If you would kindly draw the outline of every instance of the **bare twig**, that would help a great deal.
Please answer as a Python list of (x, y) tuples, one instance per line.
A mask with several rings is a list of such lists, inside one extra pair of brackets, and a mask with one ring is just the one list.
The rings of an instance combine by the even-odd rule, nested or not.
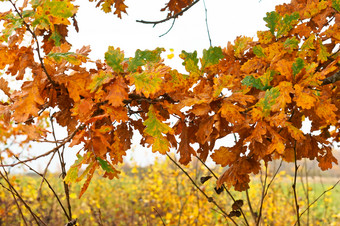
[(261, 223), (260, 222), (262, 215), (263, 204), (265, 197), (266, 193), (266, 189), (268, 174), (268, 168), (266, 164), (265, 165), (265, 176), (264, 180), (262, 184), (262, 191), (260, 204), (258, 217), (256, 223), (257, 226)]
[[(9, 178), (6, 169), (3, 167), (2, 167), (4, 171), (5, 175), (0, 171), (0, 173), (1, 177), (5, 180), (8, 185), (10, 189), (12, 194), (13, 194), (20, 199), (19, 200), (23, 203), (26, 208), (30, 213), (37, 224), (38, 225), (40, 225), (40, 223), (44, 225), (47, 225), (44, 221), (33, 212), (30, 207), (24, 200), (14, 187), (9, 180)], [(2, 162), (1, 156), (0, 158), (1, 162)]]
[[(300, 219), (302, 215), (313, 205), (324, 195), (328, 192), (334, 189), (340, 182), (340, 180), (338, 180), (333, 186), (326, 190), (321, 193), (313, 202), (309, 204), (307, 208), (302, 212), (301, 213), (299, 217)], [(295, 222), (295, 226), (299, 221), (299, 220)]]
[(217, 204), (215, 200), (211, 197), (208, 196), (197, 184), (185, 170), (173, 159), (171, 157), (168, 153), (166, 153), (167, 157), (187, 176), (195, 187), (206, 197), (208, 201), (214, 204), (223, 214), (223, 216), (229, 219), (236, 225), (238, 224), (229, 216), (221, 206)]
[(158, 37), (166, 36), (164, 35), (168, 34), (173, 27), (176, 19), (174, 17), (173, 22), (171, 26), (168, 30), (168, 31)]
[[(218, 180), (218, 178), (216, 174), (205, 164), (205, 162), (196, 155), (196, 157), (208, 170), (214, 177), (214, 178)], [(224, 184), (222, 186), (225, 191), (226, 191), (229, 196), (233, 201), (234, 203), (236, 200)], [(239, 209), (245, 221), (246, 225), (250, 225), (249, 224), (245, 215), (241, 207), (239, 207)]]
[[(52, 192), (56, 198), (64, 213), (67, 217), (68, 218), (69, 218), (67, 213), (64, 207), (59, 198), (59, 197), (49, 182), (45, 177), (45, 175), (38, 172), (29, 166), (28, 164), (24, 163), (22, 163), (32, 171), (44, 179), (42, 180), (45, 181)], [(20, 161), (16, 156), (15, 158), (19, 161)]]
[(161, 220), (164, 226), (166, 225), (162, 217), (155, 207), (153, 209), (157, 214)]
[(203, 0), (203, 2), (205, 10), (205, 19), (207, 32), (209, 40), (210, 48), (212, 45), (212, 43), (210, 35), (208, 23), (207, 16), (207, 10), (205, 2), (205, 0)]
[[(57, 149), (57, 151), (59, 159), (62, 172), (62, 176), (64, 188), (68, 209), (68, 214), (66, 215), (69, 221), (73, 220), (72, 219), (72, 213), (71, 208), (69, 186), (64, 180), (66, 173), (65, 163), (63, 155), (61, 155), (59, 149)], [(55, 141), (56, 143), (57, 139), (56, 137), (55, 130), (53, 120), (53, 116), (51, 115), (50, 114), (50, 118), (52, 130), (52, 134)], [(64, 151), (65, 145), (62, 146), (62, 147)], [(57, 142), (56, 145), (57, 147)]]
[(1, 164), (0, 167), (11, 167), (24, 163), (36, 160), (42, 157), (48, 156), (50, 154), (57, 151), (59, 148), (63, 146), (68, 142), (75, 136), (78, 131), (82, 130), (85, 126), (84, 123), (82, 126), (81, 124), (78, 128), (74, 130), (72, 134), (70, 134), (66, 139), (65, 137), (64, 141), (57, 146), (51, 150), (45, 153), (35, 157), (28, 159), (24, 160), (11, 164)]
[(297, 166), (297, 159), (296, 146), (296, 142), (295, 140), (294, 151), (294, 163), (295, 167), (294, 168), (294, 181), (292, 186), (294, 195), (294, 197), (296, 212), (297, 222), (298, 226), (300, 226), (300, 221), (299, 210), (298, 197), (297, 199), (296, 185), (297, 173), (299, 166)]
[(140, 20), (136, 20), (136, 22), (147, 24), (153, 24), (154, 26), (160, 23), (166, 22), (167, 21), (171, 19), (176, 19), (177, 17), (185, 12), (198, 2), (200, 1), (198, 0), (197, 0), (193, 2), (188, 6), (178, 13), (177, 13), (172, 16), (166, 18), (162, 20), (156, 21), (148, 21)]

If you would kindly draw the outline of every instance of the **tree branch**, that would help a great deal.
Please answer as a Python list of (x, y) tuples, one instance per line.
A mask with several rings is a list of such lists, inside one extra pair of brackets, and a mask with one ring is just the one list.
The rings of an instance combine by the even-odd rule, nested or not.
[(39, 158), (47, 156), (52, 153), (56, 152), (59, 148), (63, 146), (68, 142), (75, 136), (78, 131), (82, 130), (85, 126), (86, 125), (82, 125), (80, 126), (74, 130), (72, 134), (67, 137), (64, 141), (57, 146), (51, 150), (45, 153), (35, 157), (28, 159), (20, 161), (16, 163), (10, 164), (1, 164), (0, 167), (11, 167), (24, 163), (35, 160), (39, 159)]
[(326, 78), (320, 81), (322, 81), (322, 83), (321, 85), (325, 85), (329, 84), (334, 83), (340, 80), (340, 71), (337, 72), (331, 76)]
[(198, 0), (197, 0), (193, 2), (188, 6), (178, 13), (177, 13), (172, 16), (168, 17), (165, 19), (157, 21), (148, 21), (140, 20), (136, 20), (136, 22), (147, 24), (153, 24), (154, 26), (160, 23), (166, 22), (167, 21), (171, 19), (176, 19), (177, 17), (185, 12), (198, 2), (200, 1)]

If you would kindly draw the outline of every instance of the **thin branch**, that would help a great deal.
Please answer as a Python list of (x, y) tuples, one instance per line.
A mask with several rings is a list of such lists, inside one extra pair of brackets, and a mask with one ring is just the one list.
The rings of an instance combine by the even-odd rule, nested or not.
[[(332, 187), (324, 191), (311, 203), (308, 206), (300, 215), (299, 218), (301, 218), (301, 217), (306, 211), (310, 209), (310, 207), (316, 203), (320, 198), (328, 192), (334, 189), (340, 182), (340, 180), (338, 180)], [(297, 221), (294, 223), (296, 224), (299, 222)]]
[(203, 2), (205, 10), (205, 19), (207, 32), (209, 40), (210, 48), (212, 45), (212, 43), (210, 35), (208, 23), (207, 16), (207, 10), (205, 2), (205, 0), (203, 0)]
[(157, 214), (161, 220), (164, 226), (166, 225), (162, 217), (155, 207), (153, 208), (154, 210)]
[(171, 26), (168, 30), (168, 31), (163, 34), (158, 37), (160, 37), (164, 36), (170, 32), (170, 29), (171, 31), (173, 27), (176, 19), (174, 17), (173, 22)]
[(20, 206), (18, 202), (14, 192), (10, 189), (6, 187), (1, 183), (0, 184), (4, 189), (5, 189), (10, 192), (18, 209), (19, 211), (19, 213), (24, 222), (25, 225), (28, 226), (28, 224), (23, 214)]
[(48, 79), (55, 88), (57, 85), (57, 84), (51, 77), (47, 71), (47, 70), (44, 64), (43, 59), (40, 52), (40, 47), (38, 39), (35, 33), (31, 30), (30, 26), (26, 23), (22, 15), (17, 8), (15, 4), (15, 3), (12, 2), (12, 0), (9, 0), (9, 1), (13, 6), (15, 10), (18, 14), (21, 19), (22, 19), (23, 23), (26, 27), (28, 32), (32, 35), (35, 41), (37, 46), (36, 49), (41, 66), (45, 73)]
[(331, 76), (326, 78), (320, 81), (322, 81), (322, 83), (321, 85), (325, 85), (329, 84), (334, 83), (340, 80), (340, 71), (337, 72)]
[[(60, 164), (62, 171), (62, 176), (64, 188), (65, 193), (66, 197), (67, 204), (69, 212), (66, 216), (70, 222), (72, 219), (72, 215), (70, 199), (70, 195), (69, 186), (64, 180), (64, 179), (66, 175), (65, 163), (63, 155), (61, 155), (59, 149), (57, 149), (58, 156), (59, 158)], [(56, 137), (55, 130), (53, 120), (53, 116), (51, 115), (50, 114), (50, 118), (52, 130), (52, 134), (55, 141), (56, 143), (57, 139)], [(66, 145), (62, 145), (63, 149), (64, 151), (65, 146)], [(57, 147), (57, 142), (56, 145)]]
[(77, 132), (83, 129), (84, 129), (85, 125), (83, 124), (73, 131), (73, 133), (66, 138), (65, 139), (63, 142), (51, 150), (45, 153), (35, 157), (28, 159), (24, 160), (11, 164), (1, 164), (0, 167), (11, 167), (24, 163), (36, 160), (42, 157), (48, 156), (50, 154), (57, 151), (59, 148), (63, 146), (68, 142), (75, 136)]
[(268, 168), (266, 163), (265, 166), (265, 176), (264, 180), (262, 184), (262, 191), (260, 204), (258, 217), (256, 223), (257, 226), (260, 224), (261, 216), (262, 218), (262, 213), (263, 205), (266, 193), (266, 189), (268, 174)]
[[(62, 203), (54, 189), (52, 187), (48, 180), (44, 177), (46, 176), (38, 172), (29, 166), (28, 164), (24, 163), (22, 163), (32, 171), (44, 179), (42, 180), (45, 181), (52, 192), (56, 198), (64, 213), (68, 218), (68, 215)], [(20, 161), (16, 156), (15, 158)]]
[(185, 12), (198, 2), (200, 1), (198, 0), (195, 1), (188, 6), (178, 13), (177, 13), (172, 16), (168, 17), (165, 19), (157, 21), (148, 21), (140, 20), (136, 20), (136, 22), (147, 24), (153, 24), (154, 26), (160, 23), (166, 22), (167, 21), (171, 19), (176, 19), (177, 17)]
[[(12, 194), (16, 194), (14, 195), (19, 198), (19, 200), (23, 203), (26, 208), (30, 213), (33, 217), (38, 226), (39, 225), (40, 225), (39, 221), (40, 222), (44, 225), (47, 225), (44, 221), (39, 218), (41, 217), (39, 217), (32, 211), (30, 207), (24, 200), (11, 183), (10, 183), (7, 171), (6, 170), (4, 167), (2, 167), (4, 171), (5, 175), (0, 171), (0, 174), (1, 176), (6, 182), (10, 188)], [(1, 162), (2, 162), (1, 156), (0, 158)]]
[(219, 206), (213, 198), (208, 196), (197, 184), (185, 170), (173, 159), (172, 159), (168, 153), (166, 153), (167, 157), (187, 176), (195, 187), (206, 197), (208, 201), (214, 204), (223, 214), (223, 216), (227, 217), (228, 218), (236, 225), (238, 225), (225, 211), (225, 210), (221, 209), (223, 208)]
[(299, 210), (298, 197), (297, 199), (296, 185), (297, 173), (299, 166), (297, 166), (297, 159), (296, 146), (296, 142), (295, 140), (294, 151), (294, 181), (292, 186), (294, 194), (294, 199), (295, 203), (296, 211), (297, 222), (298, 226), (300, 226), (300, 221)]
[[(196, 154), (196, 157), (208, 170), (214, 177), (214, 178), (218, 180), (218, 178), (216, 174), (201, 160), (203, 159), (200, 159)], [(229, 196), (233, 201), (234, 203), (236, 200), (224, 184), (222, 184), (223, 189), (226, 191)], [(239, 207), (239, 209), (245, 221), (246, 225), (250, 225), (249, 224), (245, 215), (241, 207)], [(235, 138), (236, 140), (236, 137)]]
[(251, 203), (248, 190), (250, 189), (247, 189), (246, 191), (246, 195), (247, 201), (249, 208), (250, 211), (252, 216), (255, 223), (256, 225), (257, 219), (257, 213), (255, 212), (254, 211), (252, 206)]

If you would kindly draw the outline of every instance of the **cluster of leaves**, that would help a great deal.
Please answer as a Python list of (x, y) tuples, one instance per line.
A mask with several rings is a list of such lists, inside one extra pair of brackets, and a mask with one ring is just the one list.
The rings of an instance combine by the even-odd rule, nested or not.
[[(289, 4), (277, 6), (275, 11), (268, 13), (264, 19), (269, 30), (257, 32), (258, 41), (240, 35), (233, 44), (229, 42), (226, 48), (214, 47), (204, 50), (201, 58), (197, 58), (197, 52), (189, 53), (182, 50), (181, 57), (187, 73), (181, 73), (165, 65), (160, 55), (165, 49), (137, 50), (134, 57), (126, 58), (122, 50), (109, 45), (104, 62), (100, 60), (93, 61), (88, 58), (90, 46), (71, 52), (71, 44), (67, 42), (67, 34), (72, 25), (77, 29), (77, 22), (74, 16), (79, 8), (70, 1), (42, 0), (27, 2), (18, 8), (13, 2), (13, 10), (0, 14), (3, 27), (0, 39), (0, 69), (19, 80), (23, 80), (27, 73), (32, 72), (32, 78), (25, 81), (18, 91), (11, 91), (2, 79), (1, 88), (9, 100), (0, 104), (1, 125), (13, 126), (22, 124), (41, 137), (45, 136), (37, 118), (53, 108), (53, 116), (59, 125), (67, 127), (69, 137), (63, 141), (71, 141), (70, 147), (81, 144), (83, 148), (64, 181), (68, 183), (79, 181), (87, 177), (80, 196), (85, 192), (96, 170), (101, 167), (108, 178), (118, 177), (119, 172), (114, 166), (122, 162), (127, 150), (131, 148), (131, 140), (135, 130), (143, 136), (139, 144), (152, 147), (152, 151), (164, 154), (174, 147), (180, 155), (179, 163), (188, 164), (193, 156), (198, 155), (205, 161), (210, 154), (215, 163), (228, 167), (218, 180), (218, 187), (225, 183), (239, 191), (249, 188), (250, 174), (259, 172), (262, 160), (266, 164), (274, 159), (283, 158), (286, 162), (304, 158), (317, 159), (322, 170), (327, 170), (337, 161), (332, 154), (331, 141), (339, 141), (340, 92), (337, 82), (326, 85), (322, 82), (339, 70), (340, 3), (336, 0), (319, 1), (313, 0), (294, 0)], [(114, 2), (118, 15), (126, 10), (122, 1), (98, 1), (104, 11), (110, 11)], [(235, 137), (235, 146), (215, 148), (216, 141), (230, 135)], [(307, 134), (301, 131), (302, 123), (308, 118), (311, 122), (311, 129)], [(171, 0), (168, 5), (170, 12), (178, 12), (172, 6)], [(95, 63), (96, 67), (88, 69), (86, 62)], [(85, 165), (87, 169), (80, 174), (79, 169)], [(197, 144), (198, 148), (194, 149), (192, 144)], [(193, 1), (187, 1), (182, 7)], [(44, 43), (40, 47), (39, 39)]]
[[(187, 176), (178, 171), (177, 167), (169, 161), (164, 161), (148, 167), (129, 167), (125, 165), (122, 170), (122, 174), (120, 180), (102, 180), (99, 175), (95, 172), (94, 179), (81, 200), (76, 197), (81, 189), (80, 184), (73, 184), (70, 188), (74, 191), (70, 193), (73, 214), (80, 225), (94, 225), (98, 224), (121, 225), (142, 225), (147, 223), (153, 225), (161, 225), (163, 220), (166, 225), (226, 225), (226, 220), (222, 214), (212, 208), (212, 204), (189, 183)], [(35, 191), (40, 187), (41, 178), (25, 175), (12, 175), (9, 180), (22, 196), (30, 205), (31, 209), (39, 215), (47, 225), (52, 224), (64, 225), (64, 215), (56, 200), (51, 198), (52, 193), (45, 183), (39, 193)], [(263, 217), (261, 222), (265, 225), (279, 225), (283, 222), (288, 225), (293, 225), (296, 220), (294, 216), (294, 208), (291, 204), (292, 197), (291, 182), (293, 178), (281, 171), (277, 176), (263, 204)], [(309, 221), (316, 225), (336, 225), (340, 217), (338, 210), (339, 188), (329, 193), (310, 209)], [(185, 169), (191, 177), (196, 179), (196, 181), (207, 194), (211, 196), (229, 212), (237, 213), (231, 199), (225, 197), (225, 191), (219, 195), (214, 191), (215, 179), (211, 179), (203, 184), (198, 181), (201, 176), (209, 175), (208, 170), (201, 165), (194, 164)], [(19, 225), (22, 220), (14, 200), (5, 189), (0, 189), (0, 222), (5, 225)], [(259, 174), (251, 181), (251, 187), (248, 191), (252, 206), (256, 212), (260, 201), (262, 189)], [(314, 200), (323, 190), (322, 185), (327, 187), (331, 184), (325, 180), (321, 185), (320, 179), (311, 179), (308, 188), (310, 200)], [(63, 189), (59, 182), (58, 175), (48, 174), (46, 178), (55, 189), (56, 193), (61, 194)], [(251, 214), (249, 210), (245, 195), (238, 192), (231, 191), (236, 198), (244, 200), (243, 209), (247, 218), (251, 220)], [(299, 193), (301, 208), (306, 209), (308, 203), (302, 188)], [(28, 224), (34, 224), (32, 217), (19, 201), (20, 206)], [(300, 218), (303, 225), (307, 224), (307, 213)], [(243, 222), (241, 217), (234, 219), (240, 226)], [(221, 172), (221, 168), (216, 169)], [(0, 183), (5, 183), (0, 179)], [(243, 203), (239, 201), (235, 203)]]

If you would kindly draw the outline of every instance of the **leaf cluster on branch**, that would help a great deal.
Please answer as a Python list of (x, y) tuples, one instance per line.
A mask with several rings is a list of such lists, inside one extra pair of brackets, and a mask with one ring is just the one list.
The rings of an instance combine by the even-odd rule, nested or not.
[[(258, 174), (262, 160), (266, 164), (274, 159), (282, 159), (289, 162), (304, 158), (317, 159), (322, 170), (330, 169), (337, 160), (332, 153), (332, 141), (339, 141), (340, 105), (339, 77), (340, 7), (339, 1), (294, 0), (290, 3), (277, 6), (275, 11), (267, 13), (265, 20), (269, 30), (257, 32), (258, 41), (242, 35), (225, 47), (211, 47), (203, 52), (203, 56), (199, 59), (196, 52), (189, 53), (184, 51), (180, 54), (187, 73), (181, 73), (165, 64), (161, 56), (163, 48), (152, 50), (137, 50), (134, 57), (126, 58), (121, 48), (109, 46), (105, 56), (105, 61), (89, 59), (90, 46), (86, 46), (74, 52), (70, 51), (72, 44), (67, 41), (68, 31), (79, 24), (75, 18), (78, 8), (71, 0), (61, 1), (55, 0), (25, 1), (20, 7), (10, 0), (14, 9), (0, 14), (0, 21), (4, 23), (0, 39), (0, 70), (19, 81), (24, 81), (20, 89), (15, 91), (11, 90), (5, 77), (0, 77), (0, 88), (8, 98), (0, 103), (0, 142), (6, 143), (11, 135), (27, 135), (27, 141), (45, 139), (48, 133), (47, 129), (48, 111), (54, 109), (53, 117), (59, 125), (66, 127), (70, 135), (61, 142), (61, 147), (68, 141), (70, 147), (81, 144), (83, 148), (79, 152), (76, 160), (64, 180), (69, 184), (87, 177), (80, 196), (85, 192), (96, 169), (101, 168), (106, 172), (103, 176), (112, 179), (120, 175), (114, 166), (123, 162), (123, 157), (130, 148), (134, 130), (142, 134), (141, 145), (152, 147), (152, 151), (166, 154), (171, 149), (176, 149), (180, 156), (179, 163), (188, 164), (194, 156), (198, 156), (204, 161), (210, 156), (215, 163), (228, 167), (218, 180), (218, 188), (224, 184), (241, 192), (249, 187), (251, 173)], [(127, 10), (123, 0), (101, 0), (96, 3), (105, 12), (113, 12), (119, 17)], [(168, 18), (177, 14), (194, 2), (171, 0), (163, 10), (169, 10)], [(230, 135), (235, 136), (235, 144), (231, 147), (223, 146), (215, 148), (216, 141)], [(307, 134), (301, 130), (303, 122), (308, 118), (311, 122), (311, 129)], [(95, 63), (95, 67), (88, 69), (87, 62)], [(24, 79), (25, 75), (31, 72), (33, 77)], [(84, 164), (87, 168), (80, 174), (80, 169)], [(199, 144), (195, 150), (192, 144)], [(9, 156), (12, 152), (6, 149)]]

